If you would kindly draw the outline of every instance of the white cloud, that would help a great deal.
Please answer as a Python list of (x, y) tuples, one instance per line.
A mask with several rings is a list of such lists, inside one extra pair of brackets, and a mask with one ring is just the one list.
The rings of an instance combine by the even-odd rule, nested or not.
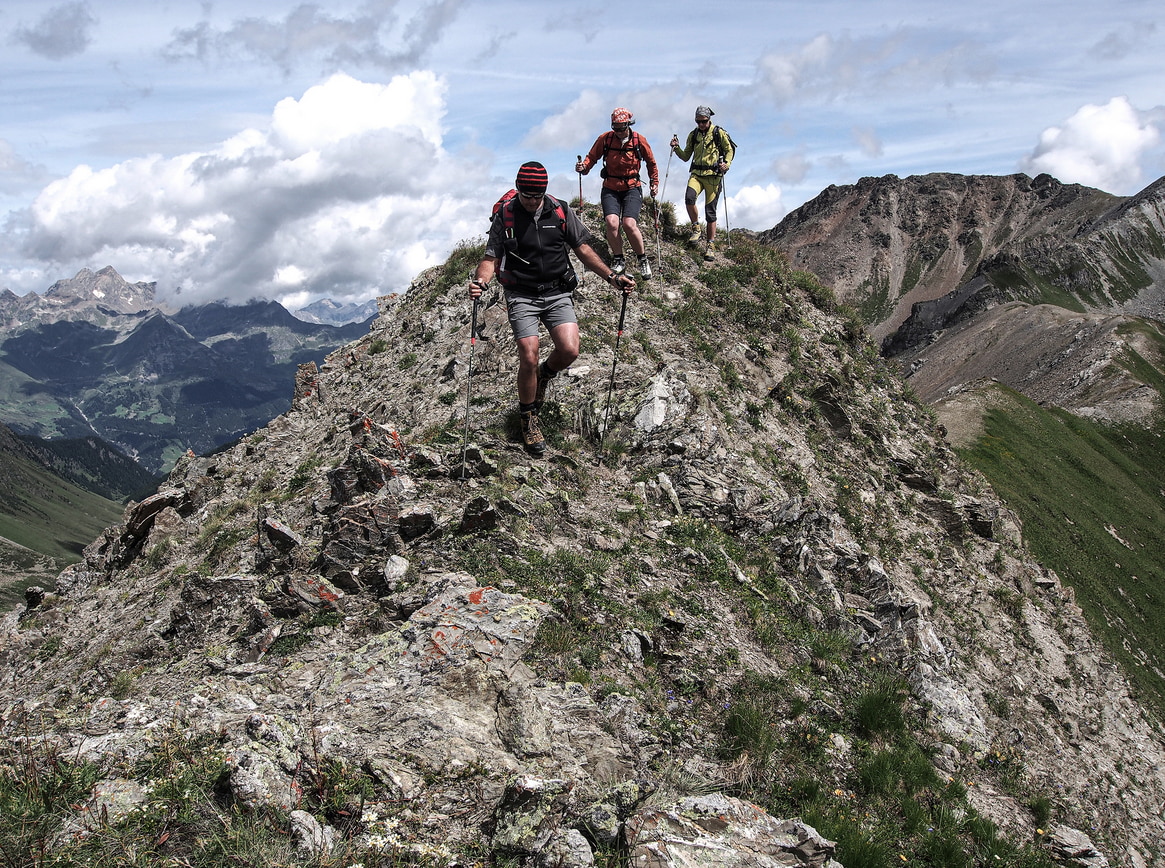
[(1061, 125), (1044, 129), (1035, 148), (1023, 161), (1022, 168), (1031, 174), (1047, 173), (1064, 182), (1084, 184), (1119, 194), (1129, 194), (1138, 191), (1142, 176), (1140, 161), (1147, 150), (1160, 142), (1160, 134), (1150, 117), (1138, 112), (1125, 97), (1115, 97), (1103, 106), (1088, 104), (1078, 110)]
[[(157, 280), (160, 295), (181, 288), (180, 303), (311, 293), (356, 299), (403, 289), (419, 269), (438, 263), (458, 241), (484, 232), (486, 199), (494, 191), (489, 174), (472, 159), (451, 154), (443, 149), (444, 84), (430, 72), (420, 72), (372, 85), (340, 74), (275, 107), (268, 130), (244, 130), (210, 151), (168, 158), (152, 155), (96, 171), (84, 165), (43, 189), (31, 207), (24, 235), (24, 252), (34, 260), (68, 269), (112, 263), (129, 278)], [(489, 185), (489, 193), (481, 193), (474, 184)]]
[(597, 91), (586, 89), (561, 112), (547, 118), (524, 139), (523, 144), (533, 150), (559, 148), (562, 142), (586, 142), (579, 149), (585, 152), (598, 134), (609, 128), (610, 114), (614, 106), (609, 104), (610, 99)]
[[(779, 185), (769, 184), (762, 187), (756, 185), (744, 187), (735, 193), (729, 188), (727, 215), (729, 228), (748, 228), (757, 231), (767, 230), (777, 224), (787, 211), (782, 202), (782, 194)], [(719, 219), (724, 220), (726, 215), (721, 214)]]

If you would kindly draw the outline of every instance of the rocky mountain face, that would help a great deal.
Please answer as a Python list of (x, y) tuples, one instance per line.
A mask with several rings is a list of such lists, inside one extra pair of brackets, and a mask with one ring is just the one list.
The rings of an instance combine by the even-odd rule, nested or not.
[[(976, 864), (1020, 864), (1018, 853), (1080, 865), (1153, 865), (1165, 847), (1165, 732), (1131, 697), (1126, 679), (1091, 635), (1070, 590), (1026, 553), (1017, 520), (953, 452), (856, 322), (837, 310), (830, 292), (761, 245), (739, 238), (727, 258), (708, 266), (669, 240), (658, 276), (628, 303), (625, 334), (614, 334), (620, 299), (592, 279), (577, 297), (583, 340), (580, 362), (552, 382), (543, 420), (552, 448), (544, 460), (530, 459), (514, 440), (514, 351), (500, 295), (483, 297), (474, 345), (463, 279), (474, 250), (418, 277), (404, 297), (388, 300), (369, 334), (315, 363), (300, 364), (291, 408), (218, 455), (181, 458), (157, 494), (130, 506), (74, 566), (0, 622), (0, 723), (6, 735), (46, 731), (66, 754), (98, 762), (106, 775), (68, 825), (82, 839), (96, 815), (131, 821), (160, 797), (140, 770), (176, 735), (212, 744), (224, 763), (214, 796), (241, 812), (284, 812), (303, 847), (318, 857), (346, 846), (399, 859), (585, 866), (611, 857), (639, 865), (806, 865), (934, 863), (934, 852), (975, 853)], [(359, 778), (361, 797), (327, 809), (314, 799), (337, 768)], [(182, 834), (151, 835), (159, 861), (174, 854)]]
[(58, 282), (43, 295), (0, 295), (0, 418), (19, 432), (48, 439), (98, 436), (130, 455), (151, 472), (164, 472), (188, 449), (204, 453), (249, 432), (285, 410), (296, 365), (310, 359), (322, 360), (325, 353), (368, 330), (364, 323), (340, 327), (303, 323), (274, 302), (253, 302), (233, 307), (219, 303), (167, 311), (156, 305), (153, 284), (128, 284), (109, 267), (95, 274), (84, 270), (71, 280)]
[(906, 178), (867, 178), (852, 186), (831, 187), (761, 236), (787, 253), (794, 264), (820, 276), (843, 300), (860, 308), (874, 335), (924, 398), (934, 402), (951, 389), (978, 378), (996, 378), (1033, 399), (1110, 421), (1144, 420), (1161, 406), (1158, 391), (1137, 369), (1140, 359), (1161, 370), (1160, 323), (1165, 315), (1165, 178), (1125, 199), (1078, 185), (1064, 185), (1047, 175), (992, 177), (933, 174)]
[(43, 295), (33, 292), (19, 297), (7, 289), (0, 291), (0, 325), (4, 332), (58, 322), (62, 320), (91, 322), (102, 326), (118, 315), (137, 314), (156, 308), (155, 282), (128, 284), (112, 267), (106, 267), (95, 273), (85, 268), (72, 279), (56, 281)]

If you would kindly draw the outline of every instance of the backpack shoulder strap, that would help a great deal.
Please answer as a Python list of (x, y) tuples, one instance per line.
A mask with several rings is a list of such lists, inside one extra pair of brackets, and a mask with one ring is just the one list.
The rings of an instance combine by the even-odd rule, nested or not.
[(729, 133), (719, 126), (715, 126), (713, 132), (713, 138), (715, 142), (719, 136), (718, 146), (722, 146), (722, 156), (728, 152), (735, 154), (736, 144), (732, 139)]
[(546, 198), (554, 205), (555, 214), (559, 219), (560, 229), (565, 233), (566, 223), (566, 218), (565, 209), (562, 201), (553, 196), (546, 194)]

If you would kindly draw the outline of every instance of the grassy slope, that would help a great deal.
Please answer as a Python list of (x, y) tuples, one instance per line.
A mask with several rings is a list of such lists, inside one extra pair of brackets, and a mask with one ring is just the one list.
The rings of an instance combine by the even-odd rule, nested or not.
[(1165, 540), (1165, 463), (1161, 462), (1162, 435), (1159, 429), (1104, 426), (1058, 410), (1041, 407), (1012, 391), (1005, 402), (987, 413), (983, 437), (963, 453), (1023, 520), (1026, 540), (1040, 561), (1057, 572), (1076, 592), (1077, 600), (1103, 641), (1128, 671), (1144, 702), (1165, 718), (1165, 638), (1159, 628), (1165, 621)]
[[(0, 454), (0, 536), (30, 550), (50, 557), (61, 565), (78, 561), (82, 549), (99, 536), (104, 528), (120, 521), (123, 508), (120, 504), (74, 486), (27, 460), (10, 454)], [(0, 559), (5, 568), (0, 571), (0, 609), (7, 609), (23, 592), (25, 573), (19, 567), (21, 557), (18, 550), (5, 546), (6, 557)]]

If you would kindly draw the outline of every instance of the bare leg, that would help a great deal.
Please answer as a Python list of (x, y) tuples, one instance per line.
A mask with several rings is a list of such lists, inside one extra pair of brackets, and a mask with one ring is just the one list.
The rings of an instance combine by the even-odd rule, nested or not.
[(537, 368), (539, 361), (539, 336), (537, 334), (517, 340), (519, 363), (517, 378), (518, 401), (523, 404), (530, 404), (534, 402), (537, 385)]
[(628, 237), (629, 243), (634, 253), (640, 256), (644, 255), (645, 251), (645, 247), (643, 238), (637, 222), (634, 218), (626, 217), (623, 221), (623, 226)]
[(606, 236), (607, 241), (612, 256), (621, 256), (623, 252), (622, 247), (622, 241), (619, 230), (619, 216), (615, 214), (605, 216)]

